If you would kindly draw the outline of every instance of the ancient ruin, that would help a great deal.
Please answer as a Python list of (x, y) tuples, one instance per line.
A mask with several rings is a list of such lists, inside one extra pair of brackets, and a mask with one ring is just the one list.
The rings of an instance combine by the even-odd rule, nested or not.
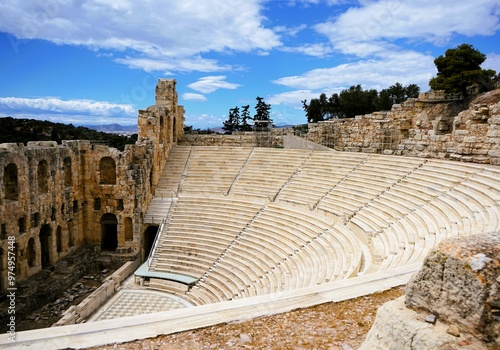
[[(23, 291), (23, 281), (46, 270), (78, 275), (86, 268), (73, 266), (74, 271), (67, 271), (68, 266), (91, 261), (100, 251), (109, 253), (110, 259), (120, 261), (139, 259), (144, 255), (151, 238), (146, 235), (147, 229), (143, 224), (143, 217), (171, 147), (182, 134), (184, 119), (182, 107), (177, 105), (176, 81), (171, 79), (159, 79), (156, 93), (156, 105), (139, 111), (139, 139), (136, 144), (127, 146), (123, 152), (91, 141), (64, 141), (60, 146), (54, 142), (29, 142), (26, 146), (22, 144), (0, 144), (0, 225), (1, 229), (0, 266), (0, 293), (7, 294), (8, 250), (9, 237), (15, 238), (14, 250), (16, 258), (15, 272), (19, 298), (19, 309), (24, 304), (31, 306), (38, 287), (28, 286)], [(38, 294), (49, 294), (61, 286), (46, 286), (47, 290), (39, 290)], [(92, 251), (83, 253), (88, 247), (92, 247)]]
[[(37, 276), (65, 275), (67, 281), (85, 270), (85, 262), (103, 258), (126, 263), (109, 277), (85, 301), (67, 311), (50, 335), (34, 332), (19, 332), (17, 341), (28, 347), (49, 346), (63, 349), (74, 344), (88, 346), (135, 339), (292, 310), (296, 308), (363, 295), (406, 283), (414, 272), (418, 271), (427, 253), (445, 239), (485, 233), (484, 245), (495, 244), (491, 232), (500, 230), (500, 128), (500, 89), (478, 96), (464, 108), (464, 101), (437, 92), (425, 94), (385, 112), (310, 125), (307, 140), (293, 136), (290, 130), (279, 130), (266, 135), (266, 144), (280, 148), (263, 147), (260, 135), (251, 132), (233, 135), (183, 135), (183, 108), (178, 106), (174, 80), (160, 79), (156, 91), (156, 104), (138, 113), (139, 138), (136, 144), (127, 146), (123, 152), (90, 141), (52, 142), (32, 142), (25, 146), (17, 144), (0, 144), (0, 218), (2, 237), (2, 276), (7, 275), (9, 244), (15, 241), (16, 273), (20, 304), (28, 305), (41, 294), (49, 294), (57, 285), (31, 281)], [(119, 322), (102, 321), (81, 323), (122, 287), (121, 283), (133, 272), (138, 288), (158, 290), (186, 301), (188, 308), (126, 318)], [(470, 325), (458, 324), (490, 342), (497, 339), (498, 330), (486, 331), (482, 323), (473, 321)], [(422, 302), (416, 293), (409, 304), (441, 314), (442, 319), (454, 319), (428, 301)], [(484, 305), (496, 305), (495, 290), (482, 306), (491, 321), (498, 316)], [(2, 292), (9, 290), (8, 279), (2, 279)], [(415, 276), (413, 286), (427, 283)], [(1, 345), (15, 346), (0, 337)]]

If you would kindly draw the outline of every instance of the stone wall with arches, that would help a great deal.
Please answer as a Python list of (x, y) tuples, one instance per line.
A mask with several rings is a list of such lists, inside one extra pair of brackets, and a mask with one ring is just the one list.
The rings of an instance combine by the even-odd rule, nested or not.
[[(51, 141), (29, 142), (25, 145), (12, 143), (0, 145), (0, 275), (6, 277), (8, 244), (8, 237), (15, 236), (17, 282), (46, 269), (52, 269), (65, 257), (83, 247), (93, 246), (113, 254), (133, 258), (138, 256), (144, 243), (143, 224), (143, 215), (151, 199), (154, 187), (158, 180), (169, 151), (182, 133), (184, 117), (182, 107), (177, 105), (177, 96), (174, 79), (160, 79), (157, 88), (156, 105), (140, 111), (138, 116), (139, 138), (135, 144), (126, 146), (124, 151), (88, 141), (63, 141), (61, 145)], [(6, 279), (0, 278), (0, 292), (6, 292)]]

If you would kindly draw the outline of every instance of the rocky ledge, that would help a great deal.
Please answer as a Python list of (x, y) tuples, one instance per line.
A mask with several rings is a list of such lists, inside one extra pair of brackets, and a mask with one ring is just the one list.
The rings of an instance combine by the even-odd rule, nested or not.
[(500, 233), (487, 233), (468, 237), (445, 240), (428, 254), (420, 271), (414, 275), (406, 287), (406, 295), (381, 307), (374, 324), (360, 350), (377, 349), (410, 349), (414, 350), (425, 349), (499, 349), (500, 331)]

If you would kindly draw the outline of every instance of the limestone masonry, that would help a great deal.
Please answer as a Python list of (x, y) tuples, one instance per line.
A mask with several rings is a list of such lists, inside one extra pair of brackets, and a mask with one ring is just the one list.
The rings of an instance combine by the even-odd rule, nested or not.
[(45, 269), (57, 270), (59, 261), (83, 247), (94, 246), (113, 255), (122, 255), (125, 260), (145, 254), (143, 217), (170, 149), (182, 133), (184, 120), (182, 107), (178, 105), (178, 100), (175, 88), (176, 81), (172, 79), (159, 79), (156, 90), (156, 105), (140, 111), (138, 116), (139, 138), (136, 144), (127, 146), (122, 153), (116, 149), (86, 141), (64, 141), (60, 146), (54, 142), (30, 142), (25, 146), (21, 144), (0, 144), (0, 233), (1, 237), (0, 258), (0, 288), (2, 293), (6, 293), (8, 261), (7, 257), (9, 237), (15, 237), (16, 283)]
[[(464, 347), (468, 349), (499, 349), (500, 326), (500, 233), (486, 233), (468, 237), (452, 239), (441, 242), (439, 246), (428, 254), (420, 271), (413, 276), (406, 287), (406, 296), (386, 304), (380, 308), (375, 322), (360, 350), (395, 349), (454, 349)], [(424, 322), (430, 316), (438, 321)]]

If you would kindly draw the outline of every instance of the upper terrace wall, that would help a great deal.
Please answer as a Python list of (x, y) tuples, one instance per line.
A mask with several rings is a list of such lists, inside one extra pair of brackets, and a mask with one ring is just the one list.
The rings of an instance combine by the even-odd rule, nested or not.
[(135, 145), (127, 145), (123, 152), (105, 145), (93, 144), (89, 141), (63, 141), (60, 146), (53, 142), (30, 142), (25, 146), (21, 144), (0, 144), (0, 276), (0, 292), (6, 291), (8, 260), (8, 247), (9, 237), (13, 237), (16, 244), (16, 273), (18, 282), (52, 265), (84, 245), (98, 245), (103, 249), (133, 257), (140, 253), (143, 245), (143, 217), (152, 195), (152, 189), (158, 180), (168, 153), (183, 131), (183, 108), (177, 105), (177, 96), (174, 79), (160, 79), (157, 88), (157, 105), (138, 112), (139, 138)]
[(312, 141), (330, 146), (338, 150), (370, 152), (457, 160), (482, 163), (500, 164), (500, 88), (478, 96), (469, 104), (469, 108), (462, 110), (462, 102), (458, 96), (448, 96), (437, 92), (421, 94), (419, 99), (410, 99), (401, 105), (394, 105), (391, 111), (378, 112), (353, 118), (322, 122), (309, 125), (308, 139)]

